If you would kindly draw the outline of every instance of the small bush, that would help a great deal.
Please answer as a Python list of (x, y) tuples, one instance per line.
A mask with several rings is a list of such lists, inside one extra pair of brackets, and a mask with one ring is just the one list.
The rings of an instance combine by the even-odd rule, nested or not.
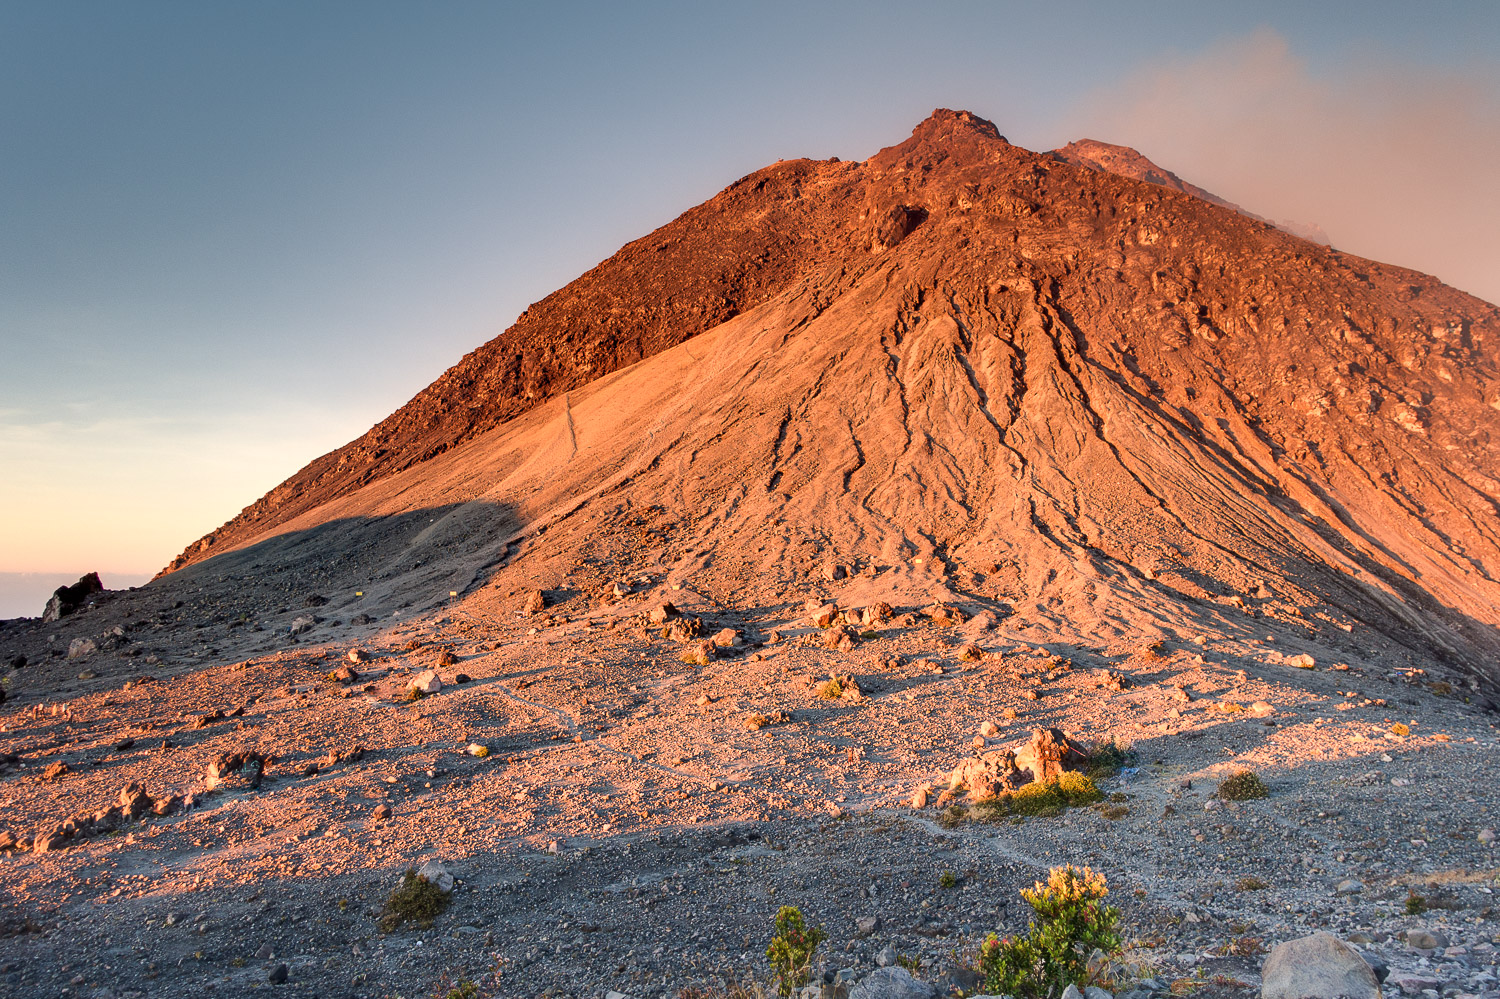
[(956, 875), (951, 870), (945, 870), (940, 875), (938, 879), (938, 883), (941, 888), (950, 889), (956, 886), (958, 882)]
[(1089, 754), (1087, 775), (1096, 782), (1116, 776), (1123, 768), (1133, 765), (1136, 755), (1131, 749), (1127, 741), (1123, 743), (1112, 736), (1108, 741), (1100, 744)]
[(817, 927), (807, 928), (800, 912), (796, 907), (782, 906), (774, 920), (775, 932), (766, 954), (771, 965), (778, 996), (789, 997), (808, 982), (813, 953), (827, 937), (826, 932)]
[(379, 919), (378, 924), (382, 932), (392, 932), (404, 923), (411, 922), (425, 928), (445, 909), (450, 900), (450, 894), (416, 874), (415, 870), (408, 869), (403, 876), (402, 884), (394, 889), (386, 901)]
[(1409, 892), (1408, 896), (1405, 902), (1405, 913), (1408, 915), (1420, 915), (1428, 911), (1428, 906), (1427, 901), (1424, 897), (1413, 892)]
[(1121, 939), (1115, 931), (1119, 909), (1101, 904), (1108, 892), (1105, 878), (1087, 868), (1078, 869), (1069, 865), (1052, 869), (1047, 885), (1037, 883), (1034, 889), (1020, 893), (1037, 914), (1025, 936), (1001, 939), (992, 933), (980, 946), (978, 969), (987, 992), (1039, 999), (1059, 994), (1070, 984), (1085, 984), (1089, 977), (1089, 958), (1096, 949), (1108, 958), (1121, 952)]
[(1390, 732), (1399, 737), (1407, 737), (1410, 733), (1409, 726), (1403, 723), (1394, 723), (1390, 728)]
[(1102, 816), (1107, 820), (1114, 821), (1124, 818), (1129, 814), (1130, 810), (1127, 805), (1117, 804), (1105, 804), (1099, 809)]
[(1104, 796), (1091, 777), (1079, 772), (1065, 771), (1059, 777), (1043, 782), (1032, 782), (1017, 789), (977, 803), (967, 816), (981, 821), (1020, 820), (1025, 817), (1056, 817), (1069, 807), (1087, 805), (1102, 801)]
[(1267, 889), (1269, 885), (1261, 879), (1252, 875), (1240, 877), (1236, 883), (1236, 889), (1242, 892), (1259, 891)]
[(842, 698), (844, 693), (843, 687), (839, 679), (836, 677), (827, 681), (820, 686), (817, 691), (817, 697), (828, 700), (837, 700)]
[(1220, 785), (1217, 793), (1220, 798), (1231, 801), (1242, 801), (1268, 797), (1269, 790), (1262, 780), (1252, 770), (1242, 770), (1233, 774)]

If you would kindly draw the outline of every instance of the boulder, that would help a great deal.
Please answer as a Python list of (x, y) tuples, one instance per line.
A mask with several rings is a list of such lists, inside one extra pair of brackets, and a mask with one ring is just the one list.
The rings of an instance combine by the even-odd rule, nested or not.
[(809, 612), (809, 621), (813, 626), (821, 628), (828, 628), (838, 619), (840, 612), (836, 605), (830, 603), (818, 605)]
[(441, 690), (442, 683), (437, 673), (432, 670), (425, 670), (412, 678), (408, 685), (409, 689), (422, 694), (432, 694)]
[(849, 991), (849, 999), (937, 999), (938, 993), (934, 985), (916, 980), (906, 969), (897, 966), (889, 966), (880, 968), (864, 978)]
[(59, 587), (53, 594), (44, 608), (42, 620), (46, 622), (52, 622), (75, 612), (84, 605), (89, 597), (105, 590), (96, 571), (83, 576), (75, 583), (70, 586)]
[(1044, 781), (1056, 778), (1065, 770), (1073, 768), (1087, 761), (1087, 756), (1070, 742), (1061, 730), (1053, 728), (1039, 728), (1034, 730), (1028, 743), (1015, 753), (1015, 765), (1018, 770), (1029, 772), (1031, 781)]
[(1318, 932), (1309, 936), (1282, 943), (1273, 948), (1262, 969), (1262, 999), (1381, 999), (1381, 991), (1374, 972), (1356, 950), (1328, 932)]
[(75, 638), (68, 645), (67, 658), (74, 659), (93, 654), (97, 651), (97, 644), (90, 638)]
[(528, 593), (522, 605), (522, 613), (528, 616), (532, 616), (539, 613), (545, 609), (547, 605), (545, 594), (540, 590), (533, 590)]
[(720, 648), (728, 648), (740, 645), (740, 637), (732, 628), (724, 628), (715, 634), (712, 641), (714, 645)]
[(663, 602), (652, 607), (648, 613), (648, 620), (654, 625), (661, 625), (671, 618), (676, 616), (678, 612), (674, 605), (669, 602)]

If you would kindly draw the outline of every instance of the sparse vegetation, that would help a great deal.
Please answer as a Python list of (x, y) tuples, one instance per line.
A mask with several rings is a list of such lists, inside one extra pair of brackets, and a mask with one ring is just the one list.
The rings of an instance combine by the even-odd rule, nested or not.
[(938, 883), (941, 888), (950, 889), (956, 886), (958, 882), (957, 876), (950, 870), (945, 870), (939, 876)]
[(392, 932), (408, 921), (426, 929), (450, 902), (450, 893), (444, 891), (417, 874), (415, 870), (409, 868), (403, 876), (402, 883), (388, 896), (378, 920), (380, 931), (387, 933)]
[(1409, 891), (1408, 895), (1405, 901), (1404, 911), (1408, 915), (1420, 915), (1428, 911), (1429, 906), (1425, 897), (1417, 894), (1413, 891)]
[(1253, 875), (1241, 876), (1237, 881), (1235, 886), (1238, 891), (1246, 892), (1266, 890), (1269, 886), (1265, 881)]
[(1123, 768), (1134, 765), (1137, 756), (1128, 743), (1111, 736), (1108, 740), (1097, 745), (1089, 755), (1087, 774), (1095, 782), (1116, 776)]
[(1389, 731), (1396, 736), (1404, 738), (1410, 734), (1410, 729), (1408, 725), (1399, 722), (1391, 725)]
[(844, 689), (838, 677), (834, 677), (823, 683), (817, 690), (817, 696), (822, 699), (829, 700), (837, 700), (842, 698), (844, 693)]
[(399, 699), (402, 703), (412, 703), (418, 701), (427, 696), (424, 692), (415, 687), (408, 687)]
[(1105, 878), (1086, 867), (1081, 869), (1068, 865), (1051, 870), (1047, 884), (1020, 893), (1037, 915), (1025, 936), (1002, 939), (992, 933), (980, 946), (978, 967), (986, 992), (1039, 999), (1060, 994), (1069, 984), (1086, 984), (1090, 978), (1089, 959), (1096, 949), (1107, 959), (1121, 952), (1121, 939), (1115, 931), (1119, 910), (1101, 903), (1109, 892)]
[(1233, 774), (1220, 785), (1217, 794), (1221, 799), (1231, 801), (1243, 801), (1268, 797), (1270, 791), (1257, 774), (1249, 770), (1240, 770)]
[(1129, 814), (1130, 810), (1127, 805), (1119, 804), (1103, 804), (1099, 809), (1101, 815), (1108, 820), (1115, 821), (1124, 818)]
[(775, 932), (766, 953), (771, 966), (778, 996), (788, 997), (807, 983), (813, 955), (818, 947), (827, 937), (826, 932), (817, 927), (807, 927), (799, 910), (791, 906), (782, 906), (774, 920)]

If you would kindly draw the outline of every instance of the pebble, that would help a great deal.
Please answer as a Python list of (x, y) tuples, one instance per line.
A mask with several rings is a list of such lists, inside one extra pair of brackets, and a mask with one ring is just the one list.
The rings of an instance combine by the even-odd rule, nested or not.
[(286, 982), (288, 977), (288, 966), (284, 963), (279, 963), (271, 969), (268, 975), (268, 981), (272, 984), (281, 984)]

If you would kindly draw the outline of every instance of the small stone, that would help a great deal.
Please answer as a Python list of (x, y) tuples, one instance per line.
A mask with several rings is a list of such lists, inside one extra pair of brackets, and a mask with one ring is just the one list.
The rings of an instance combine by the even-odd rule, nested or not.
[(981, 647), (976, 644), (971, 642), (964, 645), (960, 650), (958, 656), (960, 660), (968, 662), (976, 662), (984, 659), (985, 654)]
[(315, 617), (307, 615), (302, 615), (295, 618), (289, 627), (289, 634), (295, 637), (310, 631), (317, 623)]
[(437, 661), (437, 665), (441, 667), (451, 666), (456, 664), (458, 660), (454, 653), (450, 649), (444, 648), (438, 654)]
[(878, 967), (885, 968), (890, 967), (896, 964), (898, 955), (891, 945), (887, 944), (876, 954), (874, 960)]
[(993, 738), (999, 734), (999, 728), (993, 721), (985, 721), (979, 726), (979, 735), (989, 738)]
[(1496, 834), (1494, 830), (1490, 828), (1484, 828), (1478, 833), (1477, 838), (1478, 842), (1488, 845), (1494, 843), (1496, 839)]
[(1329, 933), (1320, 932), (1282, 943), (1273, 948), (1262, 969), (1262, 999), (1381, 999), (1380, 988), (1373, 971), (1357, 951)]
[(370, 656), (365, 650), (358, 648), (353, 648), (348, 651), (347, 657), (350, 662), (358, 664), (369, 661)]
[(905, 968), (894, 966), (896, 958), (893, 950), (888, 945), (879, 954), (891, 953), (890, 964), (882, 966), (855, 985), (848, 991), (848, 999), (936, 999), (939, 991), (933, 984), (916, 980)]
[(286, 982), (288, 977), (288, 966), (284, 963), (279, 963), (269, 971), (268, 980), (271, 984), (282, 984)]
[(373, 809), (371, 815), (372, 820), (385, 820), (390, 818), (392, 814), (392, 810), (388, 804), (382, 803)]
[(664, 624), (667, 620), (677, 615), (677, 610), (671, 602), (663, 602), (652, 607), (648, 613), (648, 620), (654, 625)]
[(1406, 943), (1408, 947), (1419, 950), (1434, 950), (1448, 947), (1449, 941), (1445, 934), (1438, 931), (1431, 931), (1423, 929), (1413, 929), (1406, 932)]
[(471, 677), (467, 674), (459, 672), (453, 678), (453, 683), (460, 685), (465, 684), (471, 681)]
[(1288, 664), (1298, 668), (1311, 669), (1315, 669), (1315, 659), (1311, 655), (1303, 653), (1287, 659)]
[(848, 566), (840, 563), (829, 563), (824, 566), (823, 573), (826, 580), (831, 581), (838, 581), (846, 578), (850, 575)]
[(67, 658), (72, 659), (78, 658), (92, 654), (97, 651), (97, 644), (90, 638), (75, 638), (70, 642), (67, 652)]
[(1097, 986), (1088, 986), (1084, 991), (1084, 996), (1088, 999), (1114, 999), (1114, 996), (1108, 991)]
[(255, 952), (254, 957), (258, 960), (269, 960), (274, 956), (273, 951), (269, 943), (264, 944)]
[(466, 749), (466, 753), (473, 757), (480, 758), (484, 758), (491, 754), (489, 747), (481, 743), (469, 743)]
[(1061, 995), (1061, 999), (1085, 999), (1082, 993), (1075, 984), (1070, 983), (1063, 991)]
[(440, 861), (429, 859), (417, 868), (416, 875), (444, 892), (452, 892), (456, 880)]
[(431, 694), (440, 691), (442, 686), (440, 678), (434, 670), (427, 670), (418, 674), (409, 681), (408, 688), (423, 694)]
[(876, 932), (881, 928), (881, 921), (879, 916), (870, 916), (859, 917), (856, 921), (856, 936), (860, 938), (867, 937)]
[(350, 619), (350, 623), (354, 625), (367, 625), (373, 623), (374, 619), (369, 615), (365, 613), (360, 613), (355, 615)]
[(724, 628), (717, 633), (713, 638), (713, 643), (716, 647), (723, 648), (728, 648), (740, 645), (740, 636), (732, 629), (728, 628)]
[(543, 592), (539, 590), (534, 590), (529, 592), (523, 603), (522, 613), (529, 617), (539, 613), (547, 607), (547, 601)]
[(1361, 893), (1365, 890), (1365, 885), (1360, 881), (1356, 879), (1346, 879), (1338, 883), (1335, 890), (1336, 895), (1343, 896)]
[(910, 803), (912, 808), (917, 809), (921, 809), (926, 807), (928, 801), (929, 791), (929, 787), (923, 786), (918, 788), (913, 792)]

